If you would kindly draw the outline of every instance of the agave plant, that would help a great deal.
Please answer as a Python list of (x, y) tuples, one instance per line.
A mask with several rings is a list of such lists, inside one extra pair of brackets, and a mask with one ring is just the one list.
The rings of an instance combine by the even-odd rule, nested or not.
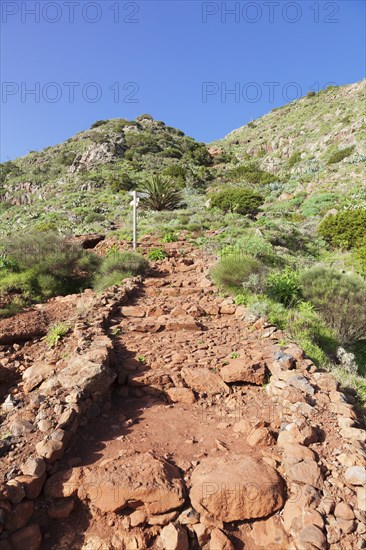
[(173, 210), (179, 207), (182, 201), (181, 191), (177, 189), (171, 179), (158, 175), (153, 175), (147, 180), (143, 186), (142, 191), (148, 194), (148, 197), (142, 199), (141, 203), (144, 208), (146, 208), (157, 211), (168, 210)]

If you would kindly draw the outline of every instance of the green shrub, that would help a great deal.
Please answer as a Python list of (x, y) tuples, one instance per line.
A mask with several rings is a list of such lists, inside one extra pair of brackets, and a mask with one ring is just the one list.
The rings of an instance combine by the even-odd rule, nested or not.
[(99, 267), (101, 259), (93, 253), (87, 252), (80, 247), (64, 240), (59, 236), (53, 233), (31, 232), (25, 235), (15, 236), (5, 244), (5, 258), (12, 267), (5, 277), (1, 277), (0, 286), (5, 291), (9, 292), (13, 290), (21, 294), (30, 301), (39, 301), (58, 294), (63, 295), (80, 291), (90, 285), (93, 275)]
[(303, 295), (306, 300), (311, 302), (330, 329), (335, 333), (336, 337), (342, 345), (351, 344), (366, 337), (366, 282), (361, 277), (342, 273), (334, 269), (315, 267), (301, 274), (300, 283)]
[(110, 183), (110, 187), (113, 192), (128, 191), (129, 191), (135, 188), (136, 184), (135, 183), (127, 172), (123, 172), (123, 173), (118, 174), (118, 179), (112, 179)]
[(239, 292), (241, 293), (236, 294), (234, 298), (235, 304), (238, 305), (247, 305), (248, 303), (248, 294), (242, 291)]
[(365, 236), (366, 220), (366, 209), (358, 209), (341, 212), (335, 215), (329, 215), (320, 223), (318, 230), (318, 234), (326, 240), (329, 244), (346, 248), (351, 248), (356, 247), (361, 244)]
[(148, 268), (148, 263), (146, 259), (139, 254), (126, 251), (120, 252), (112, 247), (109, 251), (102, 263), (99, 270), (94, 279), (93, 288), (97, 291), (101, 291), (112, 286), (120, 285), (124, 279), (135, 276), (144, 274)]
[(328, 159), (327, 164), (333, 164), (337, 163), (341, 161), (345, 158), (349, 156), (353, 153), (355, 147), (354, 146), (350, 146), (332, 153)]
[(166, 252), (162, 249), (154, 248), (150, 250), (148, 254), (148, 258), (153, 261), (157, 261), (164, 260), (167, 256)]
[(273, 272), (268, 275), (266, 283), (266, 290), (268, 295), (274, 300), (283, 304), (287, 307), (294, 304), (299, 300), (300, 294), (299, 276), (297, 272), (289, 268), (287, 268), (281, 272)]
[(107, 275), (114, 272), (131, 273), (133, 276), (142, 275), (147, 271), (148, 263), (146, 259), (139, 254), (127, 251), (121, 252), (112, 251), (105, 258), (100, 268), (99, 273), (103, 275)]
[(325, 213), (330, 209), (334, 207), (337, 201), (337, 195), (333, 193), (319, 193), (313, 195), (306, 199), (304, 201), (301, 206), (301, 213), (305, 216), (314, 216), (321, 215)]
[(296, 151), (289, 157), (288, 164), (289, 168), (291, 168), (297, 164), (301, 159), (301, 152), (297, 151)]
[(210, 197), (210, 208), (218, 208), (226, 213), (229, 212), (252, 216), (258, 212), (259, 207), (263, 204), (264, 200), (262, 196), (249, 189), (231, 188), (213, 194)]
[(95, 212), (90, 212), (85, 218), (85, 223), (90, 224), (96, 222), (100, 222), (105, 220), (105, 216), (102, 214)]
[(356, 265), (356, 271), (361, 274), (361, 275), (366, 276), (366, 238), (363, 241), (365, 244), (363, 244), (359, 247), (353, 250), (353, 256), (354, 262)]
[(43, 298), (48, 298), (59, 295), (62, 295), (63, 291), (63, 286), (62, 281), (58, 279), (54, 276), (50, 274), (46, 273), (40, 273), (37, 278), (37, 284), (39, 288), (41, 294)]
[(262, 264), (254, 258), (242, 256), (233, 255), (231, 256), (227, 256), (222, 258), (211, 271), (212, 278), (217, 285), (227, 289), (242, 289), (244, 284), (246, 283), (249, 277), (253, 274), (261, 274), (264, 270)]
[(93, 129), (101, 126), (106, 124), (109, 121), (105, 120), (99, 120), (97, 121), (91, 125), (91, 129)]
[(279, 178), (273, 174), (268, 172), (261, 169), (255, 164), (249, 164), (245, 165), (238, 166), (227, 172), (227, 178), (228, 178), (235, 182), (239, 182), (244, 181), (248, 183), (255, 184), (265, 185), (275, 181)]
[(286, 331), (293, 339), (299, 345), (303, 348), (307, 356), (311, 359), (319, 366), (324, 366), (328, 361), (330, 356), (335, 356), (336, 349), (338, 344), (331, 330), (326, 325), (319, 314), (309, 302), (301, 302), (296, 309), (290, 310), (286, 326)]
[(163, 174), (165, 176), (181, 179), (185, 180), (186, 174), (186, 169), (181, 166), (177, 164), (174, 164), (164, 169)]
[(34, 226), (34, 231), (42, 232), (46, 232), (47, 233), (51, 232), (55, 233), (57, 230), (57, 224), (53, 222), (49, 221), (45, 221), (39, 223)]
[(221, 255), (230, 255), (241, 254), (245, 256), (251, 256), (259, 259), (266, 264), (273, 264), (276, 260), (276, 255), (272, 245), (269, 241), (264, 238), (251, 233), (250, 233), (239, 239), (234, 245), (225, 246), (221, 251)]
[(306, 96), (309, 99), (313, 98), (312, 97), (316, 96), (316, 92), (314, 91), (309, 91)]
[(112, 271), (106, 274), (101, 274), (97, 275), (94, 281), (93, 287), (95, 291), (99, 292), (113, 286), (120, 286), (124, 279), (132, 277), (134, 275), (130, 272), (126, 272), (117, 270), (116, 271)]
[(21, 272), (9, 272), (5, 270), (1, 272), (0, 279), (0, 293), (22, 294), (24, 299), (35, 299), (37, 295), (38, 284), (37, 283), (37, 275), (33, 269), (29, 269)]
[(173, 230), (170, 230), (166, 232), (162, 239), (162, 242), (165, 243), (169, 243), (176, 242), (179, 240), (178, 237)]

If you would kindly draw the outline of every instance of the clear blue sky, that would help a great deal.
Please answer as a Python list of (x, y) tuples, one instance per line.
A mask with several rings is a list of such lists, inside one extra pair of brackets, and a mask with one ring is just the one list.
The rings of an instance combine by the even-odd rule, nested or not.
[[(306, 1), (289, 2), (281, 0), (225, 2), (202, 2), (198, 0), (135, 1), (106, 0), (95, 2), (84, 0), (2, 1), (1, 76), (2, 81), (1, 108), (1, 160), (5, 161), (62, 141), (91, 125), (95, 120), (121, 117), (132, 119), (143, 113), (149, 113), (199, 140), (208, 142), (222, 137), (232, 130), (299, 95), (328, 83), (345, 84), (360, 80), (365, 75), (365, 4), (362, 0)], [(35, 88), (37, 96), (26, 93)]]

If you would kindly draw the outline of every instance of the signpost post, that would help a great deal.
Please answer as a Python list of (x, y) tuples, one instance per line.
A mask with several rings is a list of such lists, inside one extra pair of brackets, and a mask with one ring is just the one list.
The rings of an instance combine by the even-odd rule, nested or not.
[(138, 192), (136, 190), (128, 192), (132, 196), (132, 200), (129, 204), (133, 206), (133, 250), (136, 251), (137, 247), (137, 209), (139, 202), (140, 198), (146, 198), (149, 196), (148, 193)]

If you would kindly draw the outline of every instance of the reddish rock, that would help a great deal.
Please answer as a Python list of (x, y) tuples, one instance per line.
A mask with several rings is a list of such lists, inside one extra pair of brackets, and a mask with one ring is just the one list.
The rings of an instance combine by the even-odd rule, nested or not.
[(39, 362), (35, 362), (32, 366), (25, 370), (23, 374), (24, 390), (26, 394), (30, 392), (44, 381), (47, 377), (51, 376), (54, 372), (54, 368), (47, 363)]
[(173, 386), (170, 376), (162, 369), (156, 370), (148, 369), (146, 370), (138, 371), (134, 373), (130, 373), (128, 376), (128, 385), (134, 387), (146, 389), (148, 388), (153, 389), (160, 391), (163, 391)]
[(302, 484), (308, 484), (316, 488), (321, 488), (323, 484), (323, 478), (319, 467), (314, 460), (305, 460), (287, 467), (286, 468), (286, 473), (290, 480)]
[(276, 444), (276, 441), (272, 432), (266, 427), (259, 427), (252, 430), (247, 438), (247, 443), (253, 447), (262, 446), (271, 446)]
[(188, 550), (189, 547), (187, 531), (184, 527), (177, 523), (170, 523), (161, 530), (160, 537), (161, 545), (162, 549), (167, 550)]
[(317, 527), (313, 525), (309, 525), (303, 529), (300, 534), (299, 539), (300, 543), (305, 546), (307, 544), (312, 546), (319, 550), (324, 550), (328, 547), (326, 538), (322, 531)]
[(284, 447), (287, 445), (297, 444), (301, 444), (308, 445), (317, 441), (318, 437), (316, 430), (307, 422), (305, 421), (299, 421), (296, 423), (289, 423), (280, 431), (278, 436), (277, 443), (279, 447)]
[(210, 547), (209, 545), (210, 550), (235, 550), (235, 548), (233, 544), (226, 535), (224, 532), (217, 528), (216, 527), (211, 533), (210, 542)]
[(177, 511), (167, 513), (149, 516), (146, 522), (150, 525), (156, 525), (163, 526), (167, 525), (176, 519), (177, 519), (179, 512)]
[(74, 500), (70, 498), (62, 498), (64, 499), (59, 499), (53, 502), (52, 502), (51, 506), (48, 510), (48, 516), (54, 519), (65, 519), (69, 517), (74, 507)]
[(285, 530), (282, 518), (281, 516), (275, 515), (266, 520), (259, 520), (252, 523), (251, 527), (250, 536), (258, 547), (265, 549), (273, 549), (278, 548), (278, 550), (291, 550), (291, 546), (289, 537)]
[(81, 471), (78, 467), (73, 469), (69, 469), (57, 472), (50, 477), (45, 483), (44, 492), (46, 496), (55, 499), (60, 499), (65, 497), (69, 497), (76, 494), (81, 484)]
[(37, 458), (29, 457), (26, 461), (21, 468), (22, 473), (26, 476), (38, 477), (42, 477), (46, 470), (46, 463), (43, 459)]
[(189, 387), (194, 391), (198, 393), (204, 393), (208, 395), (211, 395), (223, 393), (229, 393), (230, 391), (229, 387), (225, 384), (219, 374), (210, 370), (210, 369), (203, 367), (184, 367), (181, 372), (183, 378), (188, 387)]
[(45, 472), (41, 477), (23, 476), (19, 476), (15, 479), (19, 484), (23, 485), (25, 493), (25, 497), (32, 500), (36, 499), (40, 495), (42, 488), (47, 476)]
[(353, 511), (350, 505), (343, 501), (337, 504), (334, 511), (334, 516), (341, 519), (346, 520), (353, 520), (355, 516), (354, 515)]
[(236, 305), (234, 304), (222, 304), (219, 310), (220, 314), (227, 315), (231, 315), (235, 314), (236, 310)]
[(3, 486), (2, 486), (0, 494), (0, 498), (4, 500), (8, 500), (14, 504), (20, 503), (24, 499), (25, 495), (25, 490), (22, 484), (13, 479), (9, 481)]
[(184, 501), (184, 486), (178, 469), (162, 458), (149, 452), (120, 457), (90, 472), (86, 473), (84, 481), (78, 492), (79, 498), (83, 499), (87, 498), (98, 508), (103, 512), (113, 512), (124, 508), (130, 503), (140, 503), (145, 506), (147, 513), (156, 515), (168, 512), (180, 507)]
[(190, 331), (201, 330), (201, 325), (193, 316), (187, 315), (183, 317), (178, 317), (174, 319), (168, 320), (166, 324), (166, 330), (171, 331), (177, 331), (186, 330)]
[(48, 439), (40, 442), (36, 444), (36, 450), (39, 455), (44, 458), (51, 463), (61, 458), (63, 454), (65, 447), (64, 442), (56, 440)]
[(229, 522), (264, 517), (280, 509), (284, 503), (284, 485), (283, 481), (274, 469), (257, 459), (243, 455), (231, 455), (204, 459), (194, 470), (191, 479), (191, 487), (190, 496), (193, 507), (200, 513), (207, 514), (215, 520)]
[(32, 516), (34, 508), (34, 502), (30, 500), (25, 500), (20, 503), (13, 506), (11, 511), (6, 514), (5, 529), (10, 532), (13, 532), (25, 526), (28, 522)]
[(327, 392), (336, 391), (338, 390), (339, 384), (337, 380), (330, 374), (326, 373), (315, 373), (314, 378), (317, 385), (320, 389)]
[(266, 380), (266, 366), (263, 361), (253, 362), (252, 358), (247, 357), (230, 360), (229, 364), (221, 368), (220, 375), (226, 383), (241, 382), (249, 383), (259, 385), (263, 385)]
[(132, 317), (143, 318), (145, 315), (145, 311), (141, 308), (137, 306), (125, 306), (121, 308), (121, 312), (124, 317)]
[(196, 401), (194, 394), (191, 389), (187, 388), (174, 387), (167, 390), (166, 389), (166, 393), (169, 399), (173, 403), (180, 403), (191, 404)]
[(42, 540), (42, 536), (40, 528), (38, 524), (32, 524), (27, 526), (12, 534), (9, 539), (11, 543), (12, 550), (39, 550)]

